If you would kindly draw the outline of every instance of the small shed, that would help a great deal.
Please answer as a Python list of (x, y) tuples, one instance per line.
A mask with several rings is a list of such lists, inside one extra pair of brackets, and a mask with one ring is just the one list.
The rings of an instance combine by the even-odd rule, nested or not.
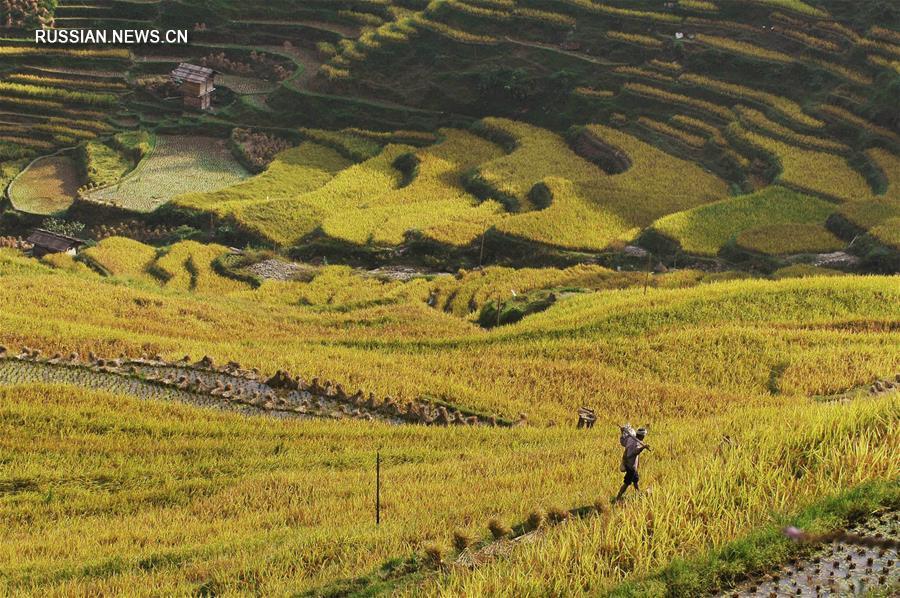
[(82, 240), (42, 229), (35, 229), (27, 239), (27, 242), (33, 246), (32, 255), (39, 258), (45, 255), (56, 253), (65, 253), (74, 256), (79, 248), (86, 243)]
[(214, 84), (215, 71), (210, 68), (181, 62), (178, 67), (170, 73), (171, 78), (178, 86), (183, 96), (185, 105), (207, 111), (211, 105), (211, 96), (215, 89)]

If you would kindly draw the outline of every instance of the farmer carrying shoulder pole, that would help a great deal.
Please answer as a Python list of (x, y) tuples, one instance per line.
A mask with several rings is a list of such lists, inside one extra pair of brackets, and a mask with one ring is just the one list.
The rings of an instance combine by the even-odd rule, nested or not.
[(620, 427), (620, 444), (624, 447), (624, 451), (620, 467), (620, 471), (625, 473), (623, 484), (615, 500), (617, 501), (621, 500), (629, 486), (633, 485), (636, 491), (639, 491), (639, 485), (638, 462), (640, 453), (646, 450), (650, 450), (649, 446), (645, 445), (643, 441), (647, 433), (646, 428), (640, 428), (636, 431), (628, 424)]

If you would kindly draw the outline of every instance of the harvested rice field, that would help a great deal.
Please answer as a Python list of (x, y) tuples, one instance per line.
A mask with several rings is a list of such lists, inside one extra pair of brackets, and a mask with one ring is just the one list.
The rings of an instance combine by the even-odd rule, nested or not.
[(53, 214), (67, 209), (76, 198), (81, 179), (75, 160), (66, 156), (52, 156), (37, 159), (11, 183), (8, 189), (8, 194), (12, 204), (15, 208), (27, 213), (42, 215)]
[(138, 165), (135, 170), (117, 183), (86, 195), (87, 200), (140, 212), (150, 212), (167, 203), (175, 197), (184, 193), (202, 191), (211, 192), (238, 182), (250, 175), (230, 153), (225, 140), (208, 137), (158, 135), (155, 148)]

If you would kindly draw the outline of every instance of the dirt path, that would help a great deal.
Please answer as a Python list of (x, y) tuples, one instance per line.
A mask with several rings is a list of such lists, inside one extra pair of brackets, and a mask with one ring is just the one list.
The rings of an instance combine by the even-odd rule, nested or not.
[(505, 35), (504, 40), (510, 43), (521, 46), (539, 49), (570, 57), (579, 60), (602, 66), (625, 66), (629, 63), (607, 61), (602, 59), (593, 57), (579, 52), (567, 51), (552, 45), (515, 39)]
[(330, 22), (307, 20), (288, 21), (265, 19), (237, 19), (235, 23), (254, 25), (291, 25), (307, 27), (336, 34), (348, 38), (355, 38), (359, 36), (360, 29), (351, 25)]
[(263, 46), (262, 49), (271, 53), (281, 55), (290, 58), (294, 63), (297, 68), (292, 76), (285, 81), (286, 84), (296, 89), (305, 90), (309, 82), (315, 77), (322, 62), (313, 51), (293, 46), (288, 49), (278, 46)]

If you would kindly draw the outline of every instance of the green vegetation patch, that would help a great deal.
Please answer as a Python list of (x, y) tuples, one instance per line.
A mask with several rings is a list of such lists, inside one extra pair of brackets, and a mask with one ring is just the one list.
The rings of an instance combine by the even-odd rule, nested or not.
[(112, 183), (120, 179), (132, 166), (131, 161), (110, 146), (100, 141), (89, 141), (79, 147), (79, 158), (85, 171), (87, 187), (96, 187)]
[(734, 237), (743, 231), (768, 225), (785, 224), (821, 224), (835, 209), (834, 204), (778, 186), (772, 186), (756, 193), (728, 199), (670, 215), (657, 220), (653, 225), (653, 229), (679, 242), (686, 252), (704, 255), (714, 255)]

